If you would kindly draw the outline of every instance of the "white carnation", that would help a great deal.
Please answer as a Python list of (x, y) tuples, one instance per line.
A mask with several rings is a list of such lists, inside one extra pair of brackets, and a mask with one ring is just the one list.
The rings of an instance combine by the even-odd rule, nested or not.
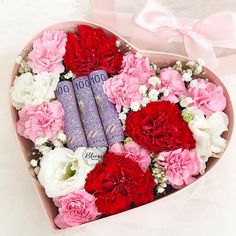
[(12, 105), (17, 109), (21, 109), (23, 106), (28, 105), (38, 105), (44, 102), (50, 101), (51, 100), (55, 98), (55, 94), (54, 92), (56, 88), (57, 84), (59, 80), (59, 74), (55, 74), (43, 73), (35, 75), (29, 72), (25, 73), (20, 75), (21, 76), (16, 76), (11, 91)]
[(221, 137), (222, 133), (227, 130), (228, 123), (228, 119), (227, 115), (223, 112), (216, 112), (206, 118), (203, 113), (203, 112), (195, 107), (191, 107), (193, 108), (188, 108), (183, 111), (189, 113), (193, 118), (188, 124), (191, 130), (196, 141), (196, 150), (200, 161), (201, 169), (200, 173), (203, 174), (206, 166), (205, 164), (211, 156), (213, 157), (217, 157), (224, 151), (226, 144), (226, 140)]
[(38, 176), (39, 182), (44, 186), (47, 196), (52, 198), (59, 196), (64, 195), (77, 189), (83, 189), (87, 175), (90, 171), (94, 168), (95, 164), (102, 160), (102, 158), (107, 148), (92, 148), (80, 147), (74, 152), (70, 149), (58, 147), (52, 150), (42, 157), (40, 164), (40, 170)]

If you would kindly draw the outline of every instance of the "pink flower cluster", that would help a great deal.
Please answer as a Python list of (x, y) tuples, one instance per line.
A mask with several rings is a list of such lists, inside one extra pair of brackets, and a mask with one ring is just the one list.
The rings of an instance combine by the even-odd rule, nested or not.
[(208, 116), (215, 112), (223, 111), (225, 109), (226, 105), (226, 98), (223, 93), (223, 88), (205, 80), (201, 79), (197, 79), (197, 83), (196, 86), (188, 88), (187, 96), (191, 97), (193, 100), (193, 105), (197, 107), (204, 112), (204, 114)]
[(158, 89), (167, 89), (169, 93), (167, 96), (163, 96), (161, 100), (169, 101), (175, 103), (179, 102), (178, 96), (186, 93), (186, 89), (183, 79), (182, 81), (182, 77), (179, 73), (179, 72), (171, 68), (165, 68), (160, 71), (160, 77), (161, 83), (158, 87)]
[(184, 150), (180, 148), (176, 150), (168, 152), (162, 152), (159, 154), (165, 160), (161, 163), (164, 167), (165, 173), (166, 174), (168, 178), (168, 182), (176, 189), (180, 189), (190, 184), (195, 181), (196, 178), (194, 176), (198, 175), (200, 170), (200, 164), (195, 150), (194, 149), (189, 151), (190, 150), (184, 149)]
[(30, 52), (29, 57), (29, 64), (32, 68), (34, 73), (48, 72), (51, 73), (60, 73), (64, 71), (64, 67), (62, 63), (63, 57), (65, 53), (65, 47), (67, 39), (66, 33), (64, 31), (56, 30), (48, 30), (43, 33), (42, 37), (41, 37), (37, 39), (33, 42), (33, 50)]
[(48, 102), (38, 105), (28, 106), (23, 107), (19, 112), (19, 119), (17, 123), (17, 130), (20, 135), (35, 142), (37, 138), (46, 137), (50, 140), (56, 139), (58, 132), (63, 130), (64, 124), (63, 119), (64, 111), (60, 102), (58, 101), (54, 101)]
[(53, 200), (55, 204), (59, 209), (59, 213), (54, 220), (55, 224), (59, 227), (62, 228), (66, 228), (76, 226), (89, 221), (93, 220), (97, 217), (98, 213), (95, 203), (96, 198), (85, 191), (79, 190), (77, 190), (66, 195), (55, 198)]
[(133, 101), (138, 101), (138, 102), (142, 100), (142, 96), (139, 92), (139, 86), (142, 84), (147, 84), (149, 77), (155, 74), (153, 70), (151, 70), (147, 58), (143, 57), (136, 57), (134, 53), (128, 51), (123, 58), (122, 68), (120, 73), (106, 81), (103, 86), (103, 89), (106, 94), (111, 102), (117, 105), (129, 107)]
[(123, 145), (124, 144), (119, 143), (113, 144), (110, 150), (110, 151), (116, 153), (116, 154), (125, 155), (125, 157), (126, 157), (138, 163), (141, 168), (144, 172), (148, 169), (149, 166), (151, 161), (150, 156), (150, 152), (145, 149), (141, 147), (136, 143), (132, 141)]

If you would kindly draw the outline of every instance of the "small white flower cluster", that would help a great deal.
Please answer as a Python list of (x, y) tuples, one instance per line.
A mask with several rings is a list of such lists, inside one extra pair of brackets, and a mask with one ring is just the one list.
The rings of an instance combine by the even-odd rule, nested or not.
[(185, 108), (189, 106), (188, 105), (192, 104), (193, 103), (193, 99), (191, 97), (179, 96), (180, 103), (179, 103), (181, 107)]
[(47, 154), (53, 147), (63, 147), (66, 142), (66, 135), (64, 133), (60, 132), (58, 135), (56, 140), (52, 141), (53, 142), (48, 141), (47, 137), (43, 138), (42, 137), (37, 139), (36, 138), (35, 144), (35, 148), (39, 150), (42, 154), (43, 155)]
[(123, 129), (125, 129), (125, 122), (127, 117), (127, 113), (129, 113), (130, 109), (126, 107), (122, 107), (122, 110), (119, 114), (119, 118), (121, 121), (123, 125)]
[(21, 66), (19, 67), (18, 72), (21, 74), (28, 72), (31, 72), (31, 68), (30, 67), (27, 63), (22, 57), (22, 56), (19, 55), (16, 59), (16, 63)]
[(72, 73), (74, 72), (70, 71), (64, 75), (64, 78), (69, 80), (69, 79), (77, 77)]
[[(148, 103), (155, 101), (158, 101), (158, 97), (160, 92), (157, 89), (153, 88), (149, 89), (146, 85), (142, 84), (139, 87), (139, 92), (143, 97), (141, 102), (135, 101), (131, 103), (131, 110), (134, 111), (138, 111), (141, 107), (145, 107)], [(155, 87), (161, 84), (160, 78), (159, 78), (156, 76), (151, 76), (148, 80), (148, 84), (154, 87)]]
[(178, 72), (182, 74), (182, 77), (183, 81), (188, 82), (192, 81), (192, 76), (195, 76), (201, 74), (203, 71), (204, 61), (201, 59), (197, 59), (199, 60), (193, 61), (192, 60), (188, 61), (185, 65), (183, 62), (179, 61), (177, 61), (174, 67), (174, 69), (178, 71)]

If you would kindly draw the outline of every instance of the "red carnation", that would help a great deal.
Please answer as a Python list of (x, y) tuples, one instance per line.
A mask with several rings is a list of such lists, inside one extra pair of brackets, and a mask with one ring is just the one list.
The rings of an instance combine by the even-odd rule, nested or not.
[(181, 112), (176, 104), (173, 104), (168, 101), (163, 101), (159, 102), (152, 102), (137, 112), (130, 112), (126, 120), (126, 129), (125, 131), (126, 135), (130, 136), (134, 141), (148, 150), (153, 152), (157, 154), (163, 151), (171, 151), (180, 148), (187, 149), (191, 149), (195, 148), (195, 144), (196, 142), (189, 128), (187, 123), (182, 118)]
[(91, 72), (95, 70), (102, 69), (106, 71), (111, 74), (114, 74), (118, 72), (122, 63), (123, 53), (118, 51), (118, 49), (116, 46), (116, 42), (117, 38), (113, 35), (107, 35), (102, 28), (93, 28), (90, 26), (84, 25), (80, 25), (77, 27), (78, 33), (67, 32), (67, 37), (66, 52), (63, 59), (67, 70), (71, 70), (75, 74), (78, 76), (88, 75)]
[(109, 215), (121, 212), (130, 209), (131, 207), (138, 206), (142, 205), (154, 200), (154, 195), (153, 190), (155, 186), (154, 178), (149, 170), (143, 172), (137, 163), (130, 159), (123, 156), (109, 152), (104, 155), (104, 159), (102, 163), (97, 164), (93, 170), (89, 173), (87, 177), (85, 186), (85, 190), (96, 197), (96, 204), (98, 211), (105, 215)]

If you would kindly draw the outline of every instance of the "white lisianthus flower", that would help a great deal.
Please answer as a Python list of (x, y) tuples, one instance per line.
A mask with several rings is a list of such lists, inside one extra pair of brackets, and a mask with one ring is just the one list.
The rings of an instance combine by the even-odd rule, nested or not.
[(39, 73), (41, 74), (33, 75), (32, 73), (28, 72), (23, 74), (19, 76), (17, 76), (11, 89), (11, 92), (12, 104), (16, 109), (20, 109), (24, 106), (27, 105), (38, 105), (44, 102), (46, 102), (51, 100), (55, 98), (55, 94), (54, 92), (56, 88), (57, 84), (59, 80), (59, 74)]
[(186, 108), (183, 112), (190, 114), (192, 116), (192, 120), (188, 122), (189, 127), (193, 133), (193, 135), (196, 141), (196, 149), (199, 160), (201, 166), (200, 173), (203, 174), (206, 166), (205, 163), (208, 161), (209, 157), (218, 157), (224, 150), (226, 146), (226, 140), (223, 138), (221, 136), (223, 132), (229, 130), (227, 129), (228, 123), (228, 119), (227, 115), (223, 112), (216, 112), (206, 118), (202, 111), (201, 111), (195, 107)]
[(71, 150), (66, 148), (58, 147), (53, 150), (49, 151), (46, 155), (42, 157), (40, 164), (40, 170), (38, 176), (39, 182), (44, 186), (47, 196), (52, 198), (59, 196), (64, 195), (77, 189), (83, 189), (87, 175), (90, 171), (94, 168), (95, 164), (101, 161), (103, 156), (107, 149), (102, 147), (98, 148), (92, 148), (80, 147), (74, 152)]

